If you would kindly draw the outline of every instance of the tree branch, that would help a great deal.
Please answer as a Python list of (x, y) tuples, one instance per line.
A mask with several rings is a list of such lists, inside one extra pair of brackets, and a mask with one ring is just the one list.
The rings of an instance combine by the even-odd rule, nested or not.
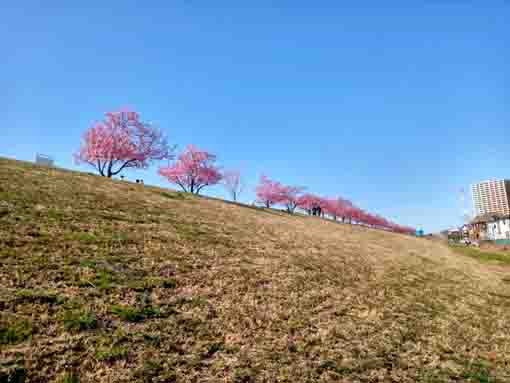
[(111, 174), (113, 176), (118, 174), (119, 173), (131, 163), (136, 162), (136, 159), (132, 159), (127, 161), (116, 171), (112, 171)]
[(199, 185), (196, 190), (196, 194), (198, 194), (203, 187), (208, 186), (208, 184), (201, 184), (203, 185)]

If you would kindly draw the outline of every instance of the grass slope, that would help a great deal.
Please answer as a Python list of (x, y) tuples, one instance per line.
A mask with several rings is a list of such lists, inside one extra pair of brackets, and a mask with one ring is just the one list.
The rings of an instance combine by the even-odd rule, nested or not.
[(485, 263), (497, 263), (510, 265), (510, 254), (503, 251), (489, 251), (475, 247), (467, 246), (466, 245), (455, 244), (449, 246), (453, 251), (469, 257), (471, 257)]
[(41, 168), (25, 163), (0, 158), (0, 381), (62, 382), (510, 382), (510, 269), (504, 265), (489, 265), (453, 252), (438, 242), (249, 207), (69, 171)]

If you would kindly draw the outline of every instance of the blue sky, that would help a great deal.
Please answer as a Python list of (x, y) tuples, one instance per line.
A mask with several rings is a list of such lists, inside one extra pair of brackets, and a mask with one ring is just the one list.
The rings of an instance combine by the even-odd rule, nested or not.
[[(180, 149), (191, 143), (217, 154), (222, 167), (242, 169), (248, 188), (242, 198), (251, 202), (258, 176), (263, 173), (284, 183), (307, 186), (310, 191), (330, 196), (341, 195), (368, 210), (382, 214), (403, 224), (419, 225), (429, 232), (460, 223), (462, 214), (459, 191), (480, 180), (510, 177), (509, 101), (510, 77), (510, 3), (506, 1), (477, 1), (431, 0), (424, 2), (367, 2), (362, 6), (343, 6), (344, 2), (259, 1), (248, 7), (239, 2), (160, 1), (147, 4), (132, 1), (84, 2), (79, 3), (19, 1), (1, 5), (0, 44), (3, 53), (0, 75), (0, 110), (2, 117), (0, 155), (32, 161), (36, 151), (51, 154), (60, 166), (78, 169), (71, 160), (84, 130), (107, 112), (127, 105), (139, 111), (143, 119), (159, 126)], [(153, 167), (142, 174), (146, 183), (166, 185)], [(222, 196), (220, 186), (205, 193)], [(141, 174), (129, 173), (133, 180)]]

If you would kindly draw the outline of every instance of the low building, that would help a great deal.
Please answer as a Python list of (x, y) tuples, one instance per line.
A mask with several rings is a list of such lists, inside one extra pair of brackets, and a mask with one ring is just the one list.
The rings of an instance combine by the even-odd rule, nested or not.
[(469, 234), (470, 238), (477, 240), (487, 240), (494, 241), (497, 243), (506, 243), (510, 244), (510, 214), (491, 213), (489, 214), (484, 214), (476, 217), (471, 221)]
[(498, 219), (494, 221), (487, 224), (487, 231), (489, 239), (499, 242), (508, 241), (510, 242), (510, 215), (506, 215), (506, 216)]
[(458, 241), (462, 239), (463, 238), (463, 234), (461, 229), (457, 228), (451, 228), (446, 231), (446, 233), (448, 240), (454, 241)]

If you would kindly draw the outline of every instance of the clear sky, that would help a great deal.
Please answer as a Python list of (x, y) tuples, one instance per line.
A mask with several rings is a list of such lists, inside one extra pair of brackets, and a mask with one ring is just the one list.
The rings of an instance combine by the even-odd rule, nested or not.
[[(0, 30), (0, 107), (1, 117), (0, 155), (32, 161), (36, 152), (51, 154), (60, 166), (77, 169), (72, 159), (83, 131), (107, 112), (127, 105), (138, 111), (144, 120), (158, 125), (180, 149), (191, 143), (217, 154), (222, 167), (242, 169), (249, 188), (242, 199), (252, 201), (258, 176), (263, 173), (284, 183), (307, 186), (310, 191), (328, 196), (341, 195), (366, 209), (402, 223), (434, 231), (460, 223), (462, 214), (459, 191), (480, 180), (510, 177), (510, 1), (480, 1), (430, 0), (426, 1), (364, 2), (363, 6), (344, 6), (349, 2), (329, 1), (230, 1), (162, 1), (158, 2), (122, 1), (12, 1), (2, 2)], [(142, 174), (146, 183), (168, 185), (156, 174), (156, 165)], [(211, 195), (222, 195), (220, 186), (205, 192)], [(141, 174), (129, 173), (133, 179)]]

